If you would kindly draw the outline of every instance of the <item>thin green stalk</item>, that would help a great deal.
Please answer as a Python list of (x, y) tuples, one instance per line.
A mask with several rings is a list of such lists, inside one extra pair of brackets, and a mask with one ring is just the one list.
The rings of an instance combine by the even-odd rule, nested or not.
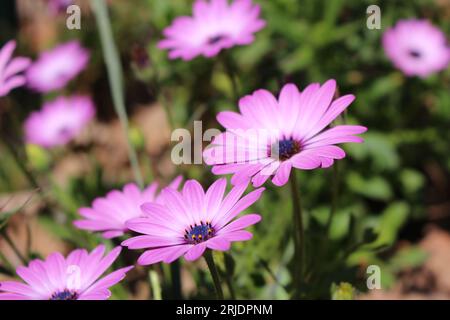
[(294, 230), (293, 234), (295, 247), (294, 255), (295, 259), (295, 264), (294, 279), (296, 290), (296, 296), (298, 293), (302, 282), (303, 270), (303, 266), (305, 263), (305, 251), (304, 234), (304, 230), (302, 212), (301, 206), (300, 191), (298, 186), (297, 179), (295, 172), (294, 171), (290, 179), (293, 207)]
[(259, 261), (260, 265), (264, 268), (275, 283), (281, 287), (286, 290), (286, 289), (282, 283), (280, 281), (277, 276), (271, 269), (269, 265), (266, 261), (259, 257)]
[(2, 262), (4, 266), (0, 265), (0, 272), (5, 273), (6, 273), (9, 275), (13, 276), (15, 272), (14, 273), (15, 268), (11, 265), (4, 255), (0, 252), (0, 262)]
[[(339, 162), (336, 161), (333, 166), (332, 188), (330, 213), (327, 220), (326, 229), (328, 235), (328, 233), (332, 223), (333, 218), (337, 208), (337, 204), (339, 192)], [(341, 123), (345, 125), (347, 121), (346, 120), (346, 114), (347, 110), (345, 110), (343, 114), (339, 116), (337, 120), (333, 123), (338, 126), (340, 121)], [(340, 97), (336, 94), (336, 98)], [(328, 240), (328, 237), (326, 237), (326, 240)]]
[(332, 221), (337, 208), (337, 204), (339, 191), (339, 170), (338, 163), (335, 163), (333, 167), (332, 189), (331, 202), (331, 206), (329, 215), (327, 221), (326, 228), (328, 234)]
[(170, 271), (172, 287), (173, 294), (173, 298), (176, 299), (182, 299), (181, 284), (180, 263), (179, 259), (170, 264)]
[(223, 292), (217, 268), (214, 261), (211, 250), (207, 249), (205, 252), (204, 257), (208, 266), (210, 272), (212, 277), (218, 299), (223, 301), (224, 297)]
[(234, 291), (233, 280), (233, 270), (234, 262), (232, 256), (226, 253), (224, 253), (225, 265), (225, 280), (232, 300), (236, 300), (235, 289)]
[(0, 233), (5, 240), (12, 249), (18, 258), (21, 260), (22, 264), (26, 265), (27, 263), (27, 258), (23, 256), (19, 249), (16, 246), (12, 240), (7, 233), (8, 232), (4, 229), (2, 229)]
[[(125, 106), (123, 91), (122, 69), (117, 49), (113, 37), (110, 20), (106, 4), (104, 0), (92, 0), (92, 6), (96, 19), (102, 45), (104, 57), (108, 73), (108, 78), (114, 105), (116, 112), (122, 125), (127, 142), (128, 153), (134, 176), (136, 181), (141, 188), (143, 188), (144, 183), (140, 169), (137, 153), (132, 144), (129, 134), (129, 122)], [(158, 276), (153, 276), (150, 281), (154, 294), (161, 292), (161, 288)]]
[(172, 110), (166, 97), (164, 92), (160, 89), (159, 99), (160, 103), (165, 111), (167, 116), (170, 127), (170, 131), (172, 132), (176, 127), (176, 125)]
[(239, 98), (239, 93), (237, 77), (237, 73), (235, 72), (235, 68), (233, 62), (233, 61), (229, 53), (223, 53), (221, 56), (223, 64), (223, 65), (232, 85), (232, 89), (233, 99), (236, 103)]
[(110, 20), (105, 2), (104, 0), (92, 0), (92, 5), (100, 35), (100, 39), (102, 44), (103, 52), (108, 74), (109, 83), (112, 94), (113, 101), (115, 109), (123, 128), (127, 140), (128, 154), (136, 182), (143, 188), (143, 179), (140, 170), (137, 154), (131, 142), (129, 134), (129, 122), (125, 106), (123, 92), (122, 67), (121, 66), (119, 57), (113, 37)]
[(149, 274), (149, 278), (152, 289), (152, 293), (154, 301), (155, 300), (162, 300), (162, 292), (161, 288), (158, 274), (156, 270), (152, 269), (150, 269)]
[(27, 257), (29, 257), (31, 256), (32, 238), (32, 232), (30, 223), (29, 219), (26, 219), (25, 223), (26, 229), (27, 240), (26, 241), (26, 253)]
[(225, 271), (227, 272), (226, 275), (225, 279), (228, 289), (228, 290), (230, 294), (231, 300), (236, 300), (236, 297), (234, 288), (231, 276), (228, 274), (228, 270)]

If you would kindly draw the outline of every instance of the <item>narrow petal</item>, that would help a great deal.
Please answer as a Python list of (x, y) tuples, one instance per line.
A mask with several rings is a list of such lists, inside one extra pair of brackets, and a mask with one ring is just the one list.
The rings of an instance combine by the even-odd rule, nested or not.
[(14, 281), (3, 281), (1, 282), (0, 283), (0, 290), (6, 292), (18, 294), (30, 297), (37, 296), (33, 289), (30, 286), (20, 282)]
[(235, 112), (229, 111), (222, 111), (224, 112), (219, 112), (217, 116), (217, 120), (224, 128), (231, 129), (244, 129), (249, 127), (248, 122), (242, 115)]
[(117, 270), (109, 274), (103, 278), (99, 280), (92, 285), (81, 294), (81, 296), (95, 293), (97, 291), (102, 291), (111, 287), (119, 282), (125, 278), (127, 272), (135, 267), (131, 266), (128, 266)]
[[(311, 148), (326, 145), (333, 144), (350, 141), (351, 142), (360, 142), (361, 138), (357, 137), (353, 137), (353, 135), (360, 134), (368, 130), (365, 127), (356, 125), (339, 125), (323, 132), (310, 139), (306, 142), (305, 147)], [(351, 139), (353, 138), (359, 138), (357, 139)]]
[(275, 175), (272, 181), (276, 186), (282, 186), (287, 183), (289, 178), (292, 166), (292, 162), (290, 161), (284, 161), (286, 162), (282, 162)]
[(279, 96), (279, 102), (280, 110), (282, 117), (285, 121), (284, 126), (284, 131), (287, 133), (291, 133), (297, 120), (300, 109), (300, 93), (297, 87), (293, 84), (286, 84), (282, 89)]
[(300, 152), (302, 153), (296, 155), (290, 159), (290, 160), (295, 168), (305, 170), (310, 170), (318, 168), (321, 164), (319, 157), (307, 152)]
[(228, 212), (224, 212), (221, 216), (214, 217), (217, 218), (212, 222), (213, 226), (219, 229), (221, 228), (239, 214), (245, 210), (257, 201), (258, 201), (262, 194), (265, 188), (260, 188), (251, 192), (238, 201)]
[(212, 217), (217, 211), (221, 205), (227, 182), (226, 178), (222, 178), (215, 181), (208, 189), (205, 196), (206, 221), (211, 221)]
[(258, 223), (262, 219), (260, 215), (256, 214), (247, 214), (243, 216), (228, 224), (221, 229), (219, 230), (218, 235), (222, 235), (229, 232), (232, 232), (243, 229), (251, 225)]
[(10, 293), (0, 293), (0, 300), (32, 300), (32, 298), (20, 294)]
[(252, 239), (253, 236), (251, 232), (244, 230), (238, 230), (240, 231), (236, 231), (224, 234), (221, 236), (223, 237), (227, 240), (232, 242), (237, 241), (246, 241)]
[(148, 250), (143, 253), (138, 259), (138, 264), (143, 265), (148, 265), (160, 262), (176, 253), (181, 255), (188, 251), (193, 245), (179, 245), (181, 246), (176, 246), (160, 248)]
[(305, 122), (306, 126), (304, 129), (306, 134), (307, 133), (312, 130), (320, 120), (329, 107), (334, 95), (336, 87), (336, 80), (332, 79), (325, 82), (322, 86), (316, 93), (309, 102), (308, 108), (311, 108), (307, 115), (305, 115), (306, 119)]
[(222, 237), (218, 236), (215, 237), (211, 239), (206, 242), (206, 245), (209, 249), (221, 251), (226, 251), (230, 249), (230, 241), (227, 240)]
[(206, 248), (206, 243), (204, 242), (193, 246), (184, 256), (187, 261), (193, 261), (198, 259), (204, 252)]
[(313, 136), (322, 130), (338, 117), (350, 104), (354, 101), (355, 97), (354, 95), (345, 95), (335, 100), (317, 124), (305, 135), (304, 139), (306, 140)]
[(3, 70), (7, 64), (11, 57), (13, 52), (16, 47), (16, 41), (14, 40), (9, 40), (0, 50), (0, 70)]
[(188, 180), (185, 184), (183, 188), (183, 197), (186, 203), (186, 207), (189, 211), (191, 216), (193, 217), (193, 221), (197, 222), (203, 220), (205, 216), (204, 207), (205, 194), (203, 188), (198, 181), (194, 180)]
[(23, 57), (17, 57), (12, 60), (8, 65), (4, 71), (4, 72), (3, 76), (5, 80), (13, 75), (23, 71), (31, 64), (31, 59)]
[(183, 244), (184, 243), (183, 239), (172, 238), (168, 237), (161, 237), (155, 236), (144, 235), (140, 236), (133, 237), (122, 242), (121, 245), (129, 248), (130, 249), (140, 249), (147, 248), (164, 247)]

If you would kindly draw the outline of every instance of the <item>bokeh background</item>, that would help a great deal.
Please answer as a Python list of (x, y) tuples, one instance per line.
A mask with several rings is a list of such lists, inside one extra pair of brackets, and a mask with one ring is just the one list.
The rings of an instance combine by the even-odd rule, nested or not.
[[(145, 182), (157, 180), (164, 184), (178, 174), (198, 179), (206, 186), (215, 179), (206, 165), (175, 166), (171, 160), (171, 131), (175, 128), (193, 128), (193, 120), (203, 120), (203, 128), (221, 128), (214, 119), (219, 110), (236, 110), (237, 98), (226, 69), (234, 69), (239, 97), (263, 87), (276, 94), (285, 82), (293, 82), (302, 88), (311, 83), (336, 78), (340, 94), (356, 94), (356, 99), (347, 112), (345, 122), (368, 126), (364, 144), (343, 146), (349, 156), (338, 163), (339, 175), (332, 169), (301, 172), (302, 203), (307, 217), (306, 238), (315, 251), (310, 250), (310, 298), (331, 298), (346, 290), (356, 293), (356, 298), (421, 298), (450, 299), (450, 142), (450, 68), (425, 79), (406, 77), (392, 65), (383, 52), (381, 37), (384, 31), (398, 20), (406, 18), (427, 18), (450, 37), (450, 2), (446, 0), (379, 1), (349, 0), (261, 0), (262, 16), (268, 25), (258, 33), (254, 44), (229, 50), (225, 59), (198, 58), (189, 62), (168, 60), (167, 53), (156, 48), (162, 31), (176, 16), (191, 14), (191, 0), (111, 0), (109, 6), (113, 30), (123, 68), (127, 111), (131, 120), (131, 136), (138, 153)], [(93, 97), (97, 111), (96, 120), (73, 142), (67, 146), (46, 151), (34, 146), (24, 145), (22, 124), (27, 115), (57, 94), (36, 94), (25, 88), (14, 90), (8, 97), (0, 100), (0, 134), (11, 142), (15, 149), (0, 143), (0, 228), (5, 228), (25, 256), (44, 257), (52, 251), (66, 252), (75, 247), (92, 248), (101, 241), (113, 246), (113, 242), (74, 228), (71, 222), (78, 217), (77, 208), (90, 204), (93, 199), (133, 179), (127, 155), (126, 142), (114, 109), (96, 23), (88, 1), (72, 1), (82, 7), (81, 30), (67, 30), (65, 13), (52, 10), (44, 0), (0, 1), (0, 44), (14, 38), (18, 43), (17, 55), (36, 57), (40, 52), (68, 40), (77, 39), (92, 52), (88, 68), (63, 90), (63, 94), (85, 93)], [(230, 260), (218, 257), (220, 265), (231, 264), (238, 298), (289, 299), (289, 264), (293, 251), (288, 230), (291, 223), (291, 202), (288, 188), (275, 188), (269, 185), (268, 191), (253, 209), (263, 215), (263, 223), (256, 225), (253, 241), (234, 244)], [(212, 287), (203, 261), (192, 264), (181, 262), (179, 278), (177, 268), (162, 265), (158, 271), (169, 279), (162, 282), (164, 298), (204, 298), (210, 296)], [(137, 267), (123, 283), (115, 287), (113, 299), (146, 299), (150, 297), (147, 269)], [(0, 279), (13, 277), (11, 270), (20, 263), (8, 244), (0, 238)], [(367, 265), (380, 265), (382, 290), (366, 290)], [(372, 4), (380, 5), (382, 29), (368, 30), (366, 8)], [(328, 236), (324, 233), (332, 196), (331, 181), (337, 181), (338, 193), (336, 212)], [(25, 166), (35, 176), (39, 191), (22, 172), (21, 166)], [(136, 261), (132, 253), (126, 253), (118, 264)], [(337, 290), (341, 282), (349, 282), (354, 288), (342, 287)]]

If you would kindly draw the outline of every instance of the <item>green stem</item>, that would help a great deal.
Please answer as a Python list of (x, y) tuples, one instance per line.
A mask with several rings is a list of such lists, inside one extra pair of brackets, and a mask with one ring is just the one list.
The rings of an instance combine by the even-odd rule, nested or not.
[(295, 172), (293, 172), (290, 180), (293, 205), (294, 233), (293, 233), (295, 248), (295, 265), (294, 278), (296, 290), (296, 296), (298, 295), (302, 281), (303, 271), (303, 266), (305, 263), (305, 254), (304, 231), (303, 220), (302, 213), (300, 195), (300, 191), (298, 186), (297, 179)]
[(332, 187), (331, 204), (330, 212), (327, 221), (326, 228), (328, 234), (332, 221), (337, 208), (337, 203), (339, 191), (339, 170), (338, 163), (335, 163), (333, 167)]
[(152, 289), (152, 293), (154, 301), (155, 300), (162, 300), (162, 292), (158, 275), (157, 271), (153, 269), (150, 269), (149, 274), (149, 278)]
[(224, 299), (224, 297), (219, 276), (218, 271), (213, 258), (211, 250), (207, 249), (204, 255), (207, 264), (213, 280), (216, 291), (217, 297), (220, 301)]
[(232, 267), (234, 263), (232, 256), (226, 253), (224, 253), (225, 265), (225, 278), (228, 289), (232, 300), (236, 300), (235, 290), (234, 290), (232, 278), (233, 276), (233, 267)]
[(239, 98), (239, 91), (238, 86), (237, 77), (232, 59), (229, 53), (223, 53), (222, 57), (223, 65), (232, 85), (233, 102), (237, 102)]
[(171, 283), (172, 283), (173, 298), (179, 300), (177, 299), (182, 299), (181, 285), (180, 268), (180, 262), (181, 261), (177, 260), (170, 264)]
[(0, 265), (0, 273), (4, 273), (14, 277), (15, 269), (9, 262), (4, 255), (0, 252), (0, 262), (4, 263), (3, 264), (3, 266)]
[(167, 116), (170, 127), (170, 131), (172, 132), (176, 127), (176, 123), (175, 122), (173, 113), (170, 104), (169, 106), (169, 102), (161, 88), (160, 90), (159, 99), (160, 103), (165, 111)]
[(107, 7), (104, 0), (93, 0), (92, 5), (100, 35), (100, 39), (102, 44), (104, 59), (105, 59), (108, 75), (109, 83), (115, 109), (123, 128), (126, 138), (129, 158), (136, 181), (143, 188), (143, 180), (138, 161), (137, 153), (132, 144), (129, 135), (129, 121), (126, 111), (123, 93), (122, 70), (119, 57), (112, 33), (110, 19), (108, 14)]

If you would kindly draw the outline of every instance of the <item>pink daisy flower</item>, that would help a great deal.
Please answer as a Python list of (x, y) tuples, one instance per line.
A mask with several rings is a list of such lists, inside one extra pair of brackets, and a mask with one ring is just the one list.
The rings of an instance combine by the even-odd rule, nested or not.
[(31, 64), (31, 60), (29, 58), (21, 57), (12, 58), (12, 54), (16, 47), (16, 42), (13, 40), (9, 40), (0, 50), (0, 97), (5, 96), (13, 89), (21, 86), (25, 84), (26, 80), (24, 76), (18, 74), (26, 69)]
[(238, 45), (246, 45), (254, 42), (254, 33), (262, 29), (265, 25), (265, 21), (259, 18), (260, 13), (260, 9), (259, 5), (254, 5), (251, 0), (236, 0), (229, 4), (227, 0), (212, 0), (208, 1), (198, 0), (193, 4), (193, 16), (184, 16), (176, 18), (172, 25), (166, 28), (163, 33), (166, 38), (159, 43), (159, 48), (169, 50), (169, 59), (181, 58), (184, 60), (190, 60), (197, 56), (202, 55), (206, 57), (212, 57), (218, 54), (222, 49), (226, 49)]
[[(126, 185), (122, 191), (114, 190), (110, 192), (104, 197), (98, 198), (93, 201), (92, 206), (79, 209), (79, 214), (85, 219), (74, 221), (74, 225), (79, 228), (85, 230), (102, 232), (103, 237), (108, 239), (123, 235), (128, 229), (125, 223), (131, 219), (143, 216), (141, 205), (147, 202), (163, 203), (160, 194), (157, 195), (158, 183), (154, 182), (142, 191), (139, 188), (136, 184), (132, 183)], [(178, 176), (169, 186), (170, 188), (177, 189), (182, 181), (182, 177)]]
[(25, 281), (25, 283), (17, 281), (0, 281), (0, 300), (106, 300), (112, 295), (108, 288), (118, 283), (124, 278), (126, 274), (133, 266), (125, 267), (117, 270), (100, 279), (101, 275), (109, 268), (119, 255), (121, 248), (117, 247), (104, 257), (105, 248), (104, 245), (100, 245), (90, 253), (83, 249), (78, 249), (73, 251), (65, 258), (59, 253), (53, 253), (48, 256), (46, 260), (36, 259), (30, 262), (27, 267), (21, 266), (16, 269), (17, 274)]
[(189, 261), (197, 260), (207, 248), (214, 250), (228, 250), (232, 241), (245, 241), (252, 238), (252, 234), (243, 229), (260, 221), (261, 217), (257, 214), (247, 214), (235, 220), (235, 217), (259, 199), (264, 189), (260, 188), (241, 198), (248, 185), (235, 186), (224, 198), (225, 189), (227, 184), (226, 179), (222, 178), (213, 183), (205, 193), (201, 185), (195, 180), (190, 180), (185, 183), (182, 193), (170, 188), (162, 189), (163, 204), (151, 203), (142, 204), (142, 209), (146, 216), (127, 221), (127, 227), (131, 230), (143, 234), (124, 241), (122, 245), (132, 249), (148, 249), (138, 259), (139, 265), (147, 265), (159, 262), (171, 263), (182, 255)]
[(449, 65), (450, 59), (450, 48), (443, 32), (428, 21), (411, 19), (399, 21), (394, 27), (387, 30), (384, 34), (382, 39), (385, 52), (394, 65), (404, 73), (409, 76), (413, 76), (426, 77), (434, 73), (445, 69)]
[(71, 97), (59, 97), (52, 101), (44, 104), (43, 108), (39, 111), (33, 112), (26, 120), (24, 126), (26, 142), (38, 145), (47, 148), (66, 144), (80, 133), (83, 129), (93, 118), (95, 114), (95, 109), (92, 101), (89, 97), (83, 96), (73, 96)]
[(86, 66), (88, 62), (90, 54), (86, 49), (82, 47), (78, 41), (70, 41), (53, 48), (52, 50), (41, 53), (37, 61), (33, 63), (27, 71), (26, 75), (29, 87), (30, 87), (39, 92), (47, 92), (63, 88), (66, 84), (83, 70)]
[(265, 90), (258, 90), (253, 93), (240, 99), (239, 103), (240, 113), (226, 111), (218, 114), (217, 121), (228, 130), (215, 137), (212, 143), (204, 152), (204, 158), (207, 164), (214, 166), (212, 170), (213, 174), (234, 174), (231, 183), (238, 184), (252, 182), (255, 187), (261, 186), (269, 177), (273, 176), (272, 182), (277, 186), (281, 186), (287, 183), (292, 168), (307, 170), (330, 167), (336, 159), (341, 159), (345, 157), (345, 152), (335, 144), (347, 142), (363, 142), (362, 138), (355, 136), (366, 131), (366, 127), (351, 125), (341, 125), (326, 129), (328, 125), (346, 109), (356, 97), (352, 95), (346, 95), (333, 101), (336, 85), (335, 80), (330, 80), (321, 86), (316, 83), (309, 85), (301, 93), (294, 84), (288, 84), (284, 86), (277, 100), (271, 93)]

